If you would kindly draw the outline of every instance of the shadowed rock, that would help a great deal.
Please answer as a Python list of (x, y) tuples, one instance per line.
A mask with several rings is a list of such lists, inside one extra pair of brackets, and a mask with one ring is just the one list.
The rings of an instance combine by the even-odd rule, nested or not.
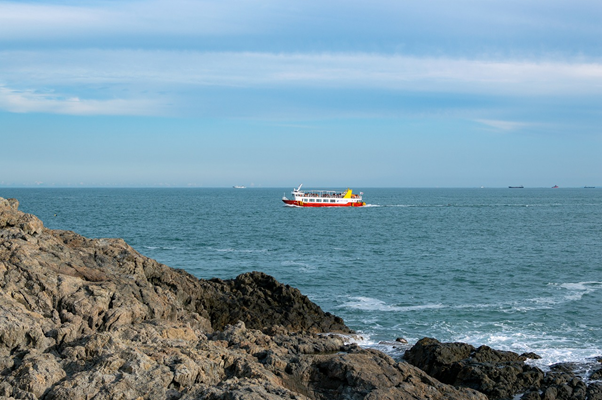
[(565, 363), (551, 366), (551, 370), (545, 374), (538, 368), (525, 364), (527, 357), (534, 359), (540, 358), (536, 354), (530, 353), (520, 355), (509, 351), (500, 351), (484, 346), (478, 348), (462, 343), (443, 343), (431, 338), (423, 338), (403, 355), (406, 360), (442, 382), (459, 387), (469, 387), (487, 395), (489, 399), (512, 399), (518, 394), (522, 400), (585, 400), (602, 399), (599, 383), (593, 383), (587, 386), (582, 379), (573, 373), (574, 365)]

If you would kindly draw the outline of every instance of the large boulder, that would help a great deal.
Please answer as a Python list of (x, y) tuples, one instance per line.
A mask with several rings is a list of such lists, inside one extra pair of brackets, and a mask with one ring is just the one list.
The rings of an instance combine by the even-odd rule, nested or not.
[(535, 387), (540, 387), (545, 374), (540, 369), (525, 364), (526, 357), (512, 352), (494, 350), (485, 345), (478, 348), (462, 343), (443, 343), (431, 338), (423, 338), (405, 353), (404, 357), (407, 361), (423, 370), (440, 381), (459, 387), (469, 387), (484, 393), (491, 399), (506, 399)]
[(204, 304), (215, 329), (221, 329), (227, 325), (242, 321), (250, 328), (266, 330), (275, 325), (284, 326), (287, 330), (296, 331), (302, 330), (313, 332), (338, 332), (353, 333), (345, 324), (342, 319), (329, 313), (325, 313), (297, 289), (280, 283), (274, 278), (262, 272), (253, 272), (243, 274), (232, 280), (211, 279), (208, 283), (216, 289), (216, 293), (204, 299)]
[(540, 358), (534, 353), (517, 354), (513, 352), (494, 350), (487, 346), (474, 347), (463, 343), (443, 343), (431, 338), (423, 338), (404, 354), (404, 359), (440, 381), (454, 386), (471, 388), (483, 393), (490, 399), (511, 399), (519, 397), (523, 400), (602, 400), (601, 384), (592, 381), (589, 386), (573, 372), (574, 364), (557, 364), (550, 367), (550, 371), (545, 372), (524, 362), (529, 358)]

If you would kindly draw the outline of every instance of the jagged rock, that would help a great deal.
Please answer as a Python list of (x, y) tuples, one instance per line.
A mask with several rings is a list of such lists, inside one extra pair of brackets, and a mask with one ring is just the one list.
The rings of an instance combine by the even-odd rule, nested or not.
[(560, 363), (554, 364), (550, 366), (550, 370), (559, 372), (563, 372), (569, 374), (573, 374), (574, 371), (576, 367), (577, 367), (575, 363), (565, 362), (567, 363)]
[(473, 346), (463, 343), (442, 343), (435, 339), (429, 338), (423, 338), (417, 342), (414, 346), (405, 352), (404, 359), (411, 364), (416, 366), (424, 371), (428, 374), (442, 381), (454, 382), (458, 373), (456, 363), (469, 357), (471, 353), (475, 350)]
[(556, 364), (551, 371), (546, 374), (539, 391), (542, 391), (542, 399), (549, 400), (585, 400), (587, 393), (587, 385), (571, 371), (575, 365), (567, 364)]
[(522, 353), (521, 356), (527, 359), (532, 359), (536, 360), (537, 359), (542, 359), (540, 358), (542, 357), (537, 354), (532, 352), (528, 352), (526, 353)]
[(589, 384), (588, 386), (586, 396), (587, 400), (602, 400), (602, 383), (598, 382), (597, 382)]
[(432, 338), (423, 338), (404, 355), (406, 360), (442, 382), (456, 386), (472, 388), (487, 395), (489, 399), (510, 399), (522, 393), (521, 400), (602, 400), (602, 385), (593, 382), (588, 387), (581, 378), (572, 373), (576, 365), (570, 363), (554, 364), (550, 371), (544, 374), (540, 369), (524, 364), (526, 358), (537, 358), (532, 354), (518, 354), (511, 352), (494, 350), (484, 345), (478, 348), (462, 343), (442, 343)]
[(221, 329), (227, 325), (242, 321), (249, 327), (255, 329), (267, 329), (271, 326), (278, 325), (293, 331), (302, 330), (316, 332), (335, 331), (351, 333), (350, 329), (344, 325), (342, 319), (329, 313), (325, 313), (298, 290), (287, 285), (281, 284), (272, 277), (262, 272), (251, 272), (239, 276), (233, 280), (226, 281), (218, 279), (213, 279), (207, 282), (215, 288), (214, 295), (206, 298), (204, 304), (209, 313), (214, 329)]
[(310, 367), (310, 388), (322, 398), (331, 399), (398, 399), (402, 400), (417, 399), (444, 399), (485, 400), (486, 396), (473, 390), (464, 388), (458, 389), (441, 383), (418, 370), (410, 364), (403, 362), (395, 362), (388, 356), (376, 351), (359, 350), (348, 354), (336, 356), (316, 357), (314, 363)]
[(441, 383), (408, 363), (399, 363), (381, 353), (346, 344), (343, 337), (326, 332), (352, 333), (339, 317), (324, 312), (298, 291), (261, 272), (246, 273), (232, 280), (200, 280), (181, 270), (175, 270), (141, 255), (120, 239), (88, 239), (73, 232), (46, 229), (38, 218), (18, 211), (18, 201), (0, 199), (0, 398), (31, 399), (162, 399), (322, 399), (465, 399), (486, 400), (485, 396), (469, 389), (458, 389)]
[(591, 373), (590, 378), (590, 379), (595, 380), (602, 380), (602, 368), (597, 370), (596, 370)]
[(459, 387), (469, 387), (484, 393), (491, 399), (505, 399), (527, 390), (532, 387), (540, 387), (544, 374), (540, 369), (525, 364), (525, 357), (512, 352), (494, 350), (486, 346), (482, 346), (478, 348), (462, 343), (442, 343), (432, 338), (423, 338), (403, 355), (406, 360), (441, 381)]

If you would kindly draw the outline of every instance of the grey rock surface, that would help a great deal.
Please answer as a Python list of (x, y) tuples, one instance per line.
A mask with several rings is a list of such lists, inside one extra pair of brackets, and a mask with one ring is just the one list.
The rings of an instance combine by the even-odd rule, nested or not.
[(73, 232), (47, 229), (35, 216), (19, 212), (17, 200), (0, 198), (0, 399), (96, 399), (213, 399), (217, 400), (286, 399), (486, 399), (485, 395), (472, 389), (455, 387), (442, 383), (406, 362), (397, 362), (382, 353), (347, 344), (343, 335), (353, 333), (340, 318), (324, 312), (298, 291), (261, 272), (246, 273), (232, 280), (201, 280), (181, 270), (175, 270), (141, 255), (120, 239), (88, 239)]

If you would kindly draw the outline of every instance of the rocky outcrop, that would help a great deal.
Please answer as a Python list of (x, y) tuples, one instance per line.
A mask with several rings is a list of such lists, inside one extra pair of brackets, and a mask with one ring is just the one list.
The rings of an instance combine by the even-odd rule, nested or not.
[(260, 272), (244, 274), (232, 280), (200, 280), (181, 270), (175, 270), (143, 256), (119, 239), (89, 239), (72, 232), (46, 229), (36, 217), (19, 212), (17, 200), (0, 198), (0, 399), (220, 399), (466, 399), (485, 400), (485, 396), (477, 391), (443, 384), (410, 364), (396, 361), (381, 353), (346, 344), (341, 334), (352, 333), (340, 318), (324, 312), (296, 290)]
[[(105, 330), (124, 324), (151, 319), (177, 319), (184, 320), (208, 332), (242, 320), (251, 328), (257, 329), (276, 324), (292, 330), (351, 332), (338, 317), (325, 313), (297, 290), (277, 282), (274, 278), (259, 272), (248, 273), (229, 281), (215, 279), (210, 281), (200, 280), (181, 270), (175, 270), (141, 255), (120, 239), (88, 239), (69, 231), (46, 230), (36, 217), (18, 211), (18, 202), (13, 199), (9, 201), (1, 199), (0, 240), (4, 241), (0, 253), (0, 263), (4, 262), (8, 279), (2, 289), (30, 310), (50, 317), (53, 311), (60, 310), (59, 320), (81, 326), (73, 331)], [(63, 329), (60, 335), (66, 334), (67, 329)]]
[(442, 382), (458, 387), (472, 388), (487, 395), (489, 399), (511, 399), (520, 394), (521, 400), (587, 400), (602, 399), (601, 385), (597, 383), (585, 384), (582, 379), (574, 374), (571, 365), (563, 364), (552, 366), (549, 372), (545, 373), (538, 368), (524, 363), (529, 358), (538, 358), (537, 354), (527, 353), (521, 355), (512, 352), (495, 350), (485, 346), (477, 348), (464, 343), (443, 343), (431, 338), (423, 338), (403, 355), (406, 360)]
[(539, 387), (544, 376), (543, 371), (525, 364), (526, 357), (510, 352), (497, 351), (485, 346), (477, 348), (464, 343), (441, 343), (435, 339), (425, 338), (416, 343), (411, 349), (406, 352), (404, 358), (427, 373), (443, 382), (456, 386), (470, 387), (486, 394), (490, 399), (499, 399), (510, 398), (515, 394), (523, 392), (532, 387)]

